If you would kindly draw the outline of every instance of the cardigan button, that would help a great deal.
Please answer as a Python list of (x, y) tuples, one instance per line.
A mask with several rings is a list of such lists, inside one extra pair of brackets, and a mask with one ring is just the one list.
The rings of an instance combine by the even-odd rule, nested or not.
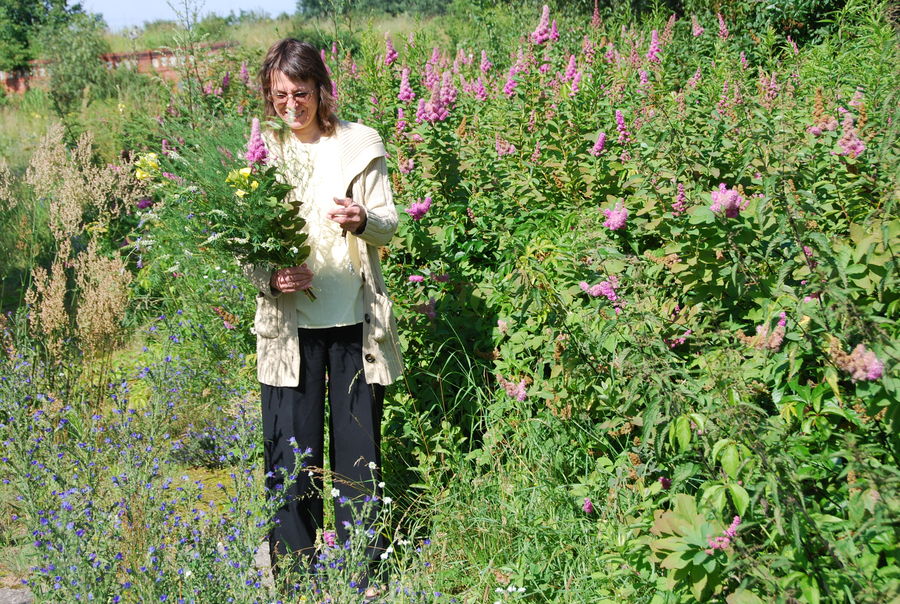
[(376, 359), (375, 360), (375, 356), (370, 353), (365, 355), (365, 360), (370, 363), (374, 363)]
[(367, 313), (364, 315), (364, 319), (367, 324), (370, 323), (371, 323), (371, 318), (369, 313)]

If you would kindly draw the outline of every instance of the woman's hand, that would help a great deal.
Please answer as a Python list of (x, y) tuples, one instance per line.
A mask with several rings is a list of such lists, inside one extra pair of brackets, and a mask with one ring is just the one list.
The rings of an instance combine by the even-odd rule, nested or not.
[(279, 269), (274, 272), (270, 279), (270, 285), (274, 290), (286, 293), (296, 292), (310, 289), (313, 276), (312, 272), (305, 263), (300, 266)]
[(334, 197), (334, 201), (339, 206), (329, 211), (327, 215), (329, 219), (333, 220), (341, 226), (344, 231), (356, 234), (361, 233), (365, 226), (367, 219), (366, 210), (361, 206), (354, 203), (352, 199), (348, 198), (340, 198)]

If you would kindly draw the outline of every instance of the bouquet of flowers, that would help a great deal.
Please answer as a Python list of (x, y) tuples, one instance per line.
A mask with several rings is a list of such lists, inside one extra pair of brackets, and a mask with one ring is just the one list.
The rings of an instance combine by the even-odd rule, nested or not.
[(245, 152), (237, 154), (228, 150), (228, 132), (208, 133), (191, 141), (180, 138), (181, 147), (170, 147), (167, 141), (163, 141), (163, 155), (148, 153), (141, 156), (136, 163), (135, 177), (149, 182), (163, 202), (155, 209), (152, 203), (145, 206), (150, 218), (166, 222), (171, 233), (173, 225), (179, 225), (185, 237), (183, 252), (191, 255), (193, 248), (220, 261), (236, 260), (242, 264), (267, 265), (278, 267), (298, 266), (308, 258), (307, 235), (301, 231), (306, 223), (298, 214), (299, 202), (291, 197), (293, 186), (283, 182), (276, 166), (267, 164), (269, 153), (261, 136), (259, 120), (254, 118)]

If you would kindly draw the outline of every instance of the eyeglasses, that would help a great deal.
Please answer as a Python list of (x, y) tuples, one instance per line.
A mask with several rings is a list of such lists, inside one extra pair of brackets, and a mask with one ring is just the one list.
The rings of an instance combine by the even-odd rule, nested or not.
[(281, 105), (285, 105), (289, 99), (293, 99), (294, 103), (298, 105), (307, 103), (312, 98), (313, 92), (309, 91), (296, 91), (292, 93), (278, 91), (270, 94), (270, 99), (274, 104)]

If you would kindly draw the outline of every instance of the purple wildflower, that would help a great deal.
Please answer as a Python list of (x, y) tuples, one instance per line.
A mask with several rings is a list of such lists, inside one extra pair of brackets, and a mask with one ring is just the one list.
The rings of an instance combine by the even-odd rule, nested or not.
[(153, 200), (149, 198), (141, 198), (135, 204), (138, 209), (143, 210), (148, 208), (153, 205)]
[(671, 479), (667, 477), (663, 476), (659, 477), (659, 482), (663, 490), (668, 490), (671, 486)]
[(685, 204), (686, 200), (685, 188), (683, 183), (677, 183), (677, 192), (675, 201), (673, 203), (672, 208), (673, 214), (677, 216), (684, 212), (686, 208)]
[(615, 110), (615, 118), (617, 126), (617, 131), (619, 132), (618, 143), (626, 143), (631, 141), (631, 135), (626, 126), (623, 113), (619, 110)]
[(415, 274), (416, 275), (410, 275), (408, 279), (410, 283), (420, 283), (424, 281), (424, 276)]
[(727, 28), (723, 17), (721, 13), (717, 13), (717, 17), (719, 25), (719, 30), (718, 34), (719, 38), (723, 40), (727, 40), (729, 36), (729, 32)]
[(515, 67), (511, 68), (509, 73), (508, 78), (504, 86), (503, 91), (508, 97), (512, 97), (515, 93), (516, 82), (515, 77)]
[(594, 507), (592, 502), (589, 497), (585, 497), (583, 502), (582, 509), (585, 513), (589, 515), (594, 513)]
[(698, 20), (696, 16), (692, 14), (692, 35), (695, 37), (699, 37), (704, 33), (705, 29), (700, 25)]

